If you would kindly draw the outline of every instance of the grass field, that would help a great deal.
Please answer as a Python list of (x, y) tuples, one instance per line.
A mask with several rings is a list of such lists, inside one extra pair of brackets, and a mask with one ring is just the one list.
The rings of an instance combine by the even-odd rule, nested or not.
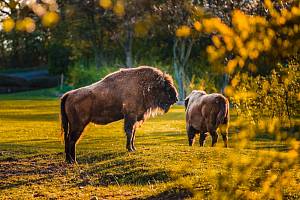
[[(148, 120), (137, 132), (136, 143), (137, 151), (129, 154), (125, 149), (125, 138), (122, 121), (117, 122), (104, 126), (89, 125), (77, 147), (78, 165), (69, 165), (64, 162), (63, 146), (60, 135), (59, 110), (59, 101), (55, 99), (42, 100), (38, 98), (23, 100), (12, 100), (15, 99), (23, 99), (12, 96), (0, 96), (0, 199), (102, 199), (182, 199), (186, 198), (203, 199), (215, 199), (215, 194), (218, 189), (219, 174), (225, 174), (231, 170), (226, 163), (228, 159), (234, 157), (238, 160), (248, 159), (255, 162), (258, 152), (280, 152), (284, 155), (287, 148), (285, 143), (262, 138), (251, 141), (249, 148), (245, 149), (234, 148), (236, 144), (236, 129), (230, 128), (229, 148), (225, 149), (220, 139), (216, 148), (209, 147), (210, 142), (209, 137), (205, 147), (201, 148), (197, 145), (191, 148), (187, 144), (184, 120), (184, 110), (182, 106), (174, 106), (167, 114)], [(249, 185), (236, 185), (238, 189), (242, 190), (251, 188), (254, 192), (260, 192), (256, 182), (270, 170), (263, 167), (259, 167), (254, 169), (250, 169), (252, 173), (248, 180)], [(284, 198), (291, 199), (300, 199), (300, 175), (299, 168), (290, 170), (294, 175), (296, 182), (284, 189)], [(230, 178), (233, 184), (239, 184), (234, 181), (238, 176), (233, 169)]]

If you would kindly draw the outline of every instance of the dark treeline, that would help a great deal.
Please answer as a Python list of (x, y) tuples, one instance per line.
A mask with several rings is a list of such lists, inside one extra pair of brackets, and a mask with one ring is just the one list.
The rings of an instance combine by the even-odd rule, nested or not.
[[(4, 16), (10, 14), (15, 18), (29, 16), (36, 20), (36, 30), (31, 33), (16, 31), (8, 32), (0, 32), (0, 67), (4, 69), (17, 68), (29, 68), (48, 67), (50, 72), (54, 74), (59, 74), (63, 73), (68, 76), (74, 67), (79, 66), (87, 69), (92, 67), (98, 70), (109, 67), (132, 67), (140, 65), (152, 65), (162, 68), (170, 73), (175, 77), (181, 99), (183, 99), (188, 88), (192, 88), (195, 83), (211, 91), (219, 91), (228, 81), (225, 75), (216, 72), (208, 61), (206, 50), (207, 45), (211, 43), (211, 35), (191, 33), (190, 37), (177, 37), (175, 33), (178, 28), (183, 25), (193, 26), (194, 21), (200, 18), (217, 16), (230, 26), (231, 20), (231, 12), (235, 9), (240, 9), (249, 14), (268, 15), (261, 1), (204, 1), (197, 1), (168, 0), (164, 1), (132, 0), (124, 1), (124, 13), (118, 13), (115, 9), (101, 7), (98, 0), (57, 0), (60, 21), (57, 25), (49, 28), (43, 27), (38, 18), (28, 8), (20, 9), (15, 13), (11, 7), (11, 13), (6, 13), (5, 9), (0, 14)], [(3, 6), (10, 1), (1, 1)], [(266, 68), (262, 68), (260, 73), (265, 73)]]

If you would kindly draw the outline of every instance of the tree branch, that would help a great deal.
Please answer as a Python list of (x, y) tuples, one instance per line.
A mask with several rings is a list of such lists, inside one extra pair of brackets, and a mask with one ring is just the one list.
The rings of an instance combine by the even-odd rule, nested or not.
[(10, 8), (10, 7), (9, 3), (4, 0), (0, 0), (0, 2), (2, 2), (6, 4), (6, 6)]
[(190, 42), (188, 46), (187, 51), (185, 55), (185, 56), (183, 63), (184, 68), (185, 67), (187, 63), (190, 56), (191, 52), (194, 42), (194, 40), (192, 39), (190, 39)]
[(12, 14), (8, 12), (0, 9), (0, 12), (7, 15), (8, 15)]

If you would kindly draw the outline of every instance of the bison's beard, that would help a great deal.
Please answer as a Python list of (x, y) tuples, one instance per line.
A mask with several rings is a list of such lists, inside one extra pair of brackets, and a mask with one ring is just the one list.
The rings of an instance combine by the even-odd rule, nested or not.
[(158, 116), (157, 115), (165, 113), (164, 109), (160, 108), (161, 107), (157, 107), (155, 108), (150, 108), (146, 111), (144, 115), (144, 119), (148, 119), (147, 118)]

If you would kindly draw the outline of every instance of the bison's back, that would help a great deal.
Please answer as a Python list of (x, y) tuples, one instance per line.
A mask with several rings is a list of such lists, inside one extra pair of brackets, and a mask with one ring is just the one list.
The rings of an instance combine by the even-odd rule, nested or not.
[(96, 95), (99, 94), (103, 95), (103, 94), (107, 95), (111, 98), (117, 97), (117, 98), (125, 100), (133, 97), (136, 99), (130, 99), (133, 100), (137, 99), (141, 100), (141, 94), (142, 96), (145, 84), (151, 84), (151, 81), (157, 81), (158, 78), (161, 77), (162, 73), (161, 71), (156, 69), (152, 67), (144, 66), (140, 67), (127, 69), (121, 69), (118, 71), (110, 74), (105, 77), (101, 80), (87, 87), (92, 90), (93, 90)]
[(99, 124), (104, 124), (112, 122), (123, 118), (125, 113), (134, 113), (140, 117), (144, 114), (145, 110), (144, 99), (143, 100), (144, 85), (149, 84), (150, 80), (155, 80), (163, 73), (155, 68), (149, 67), (137, 67), (139, 68), (125, 69), (121, 69), (118, 71), (110, 74), (105, 77), (101, 80), (85, 88), (91, 91), (94, 97), (93, 103), (92, 116), (92, 121)]

